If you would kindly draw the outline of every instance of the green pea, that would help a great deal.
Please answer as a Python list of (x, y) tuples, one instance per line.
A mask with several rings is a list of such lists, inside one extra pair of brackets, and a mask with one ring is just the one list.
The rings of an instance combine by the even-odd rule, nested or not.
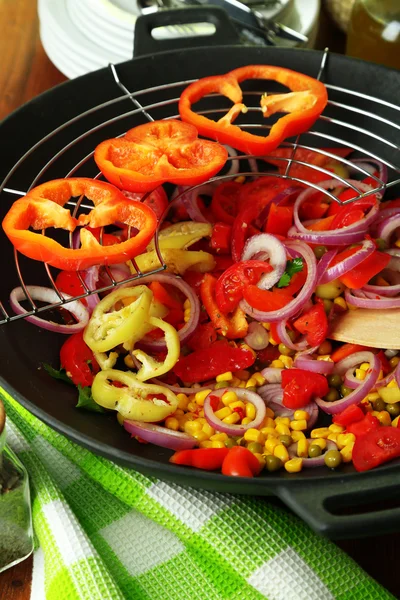
[(378, 250), (383, 251), (387, 249), (387, 243), (382, 238), (378, 238), (374, 240), (376, 241), (375, 242)]
[(332, 374), (327, 377), (328, 383), (331, 388), (340, 388), (343, 382), (343, 381), (340, 375), (336, 374)]
[(316, 258), (319, 259), (327, 252), (327, 248), (326, 247), (321, 245), (322, 246), (316, 246), (314, 249), (314, 253)]
[(342, 457), (339, 451), (337, 450), (330, 450), (324, 454), (324, 461), (326, 466), (333, 469), (336, 468), (340, 465), (342, 461)]
[(288, 330), (287, 332), (288, 336), (291, 340), (292, 342), (295, 341), (296, 337), (296, 332), (292, 331), (293, 330)]
[(325, 395), (324, 400), (328, 402), (333, 402), (339, 399), (339, 393), (337, 389), (333, 387), (332, 386), (329, 390), (329, 392)]
[(386, 404), (382, 398), (378, 398), (378, 399), (373, 401), (372, 404), (375, 411), (382, 411), (386, 409)]
[(224, 444), (226, 448), (231, 448), (237, 445), (236, 441), (232, 438), (229, 438), (225, 440)]
[(220, 381), (215, 384), (215, 389), (221, 389), (223, 388), (230, 387), (230, 382), (228, 381)]
[(289, 447), (293, 442), (293, 440), (291, 436), (289, 435), (280, 435), (279, 438), (280, 442), (286, 447)]
[(400, 403), (395, 403), (393, 404), (387, 404), (385, 408), (392, 418), (399, 416), (400, 412)]
[(243, 437), (238, 440), (237, 441), (237, 445), (246, 447), (247, 446), (247, 442), (244, 437)]
[(266, 468), (269, 472), (273, 472), (278, 470), (283, 467), (283, 462), (279, 458), (272, 455), (268, 455), (264, 457), (265, 459), (265, 464)]
[(314, 458), (318, 457), (322, 454), (322, 450), (319, 445), (315, 444), (311, 444), (309, 447), (308, 451), (308, 455), (310, 458)]
[(263, 449), (263, 446), (258, 442), (252, 441), (254, 442), (250, 442), (247, 446), (247, 449), (251, 451), (253, 453), (262, 453)]
[(340, 388), (341, 395), (344, 397), (348, 396), (353, 390), (352, 389), (348, 387), (343, 384)]
[(338, 280), (334, 280), (328, 283), (318, 285), (315, 290), (315, 295), (323, 299), (327, 299), (332, 300), (336, 298), (342, 294), (345, 288), (344, 284), (343, 284)]
[(280, 354), (284, 355), (285, 356), (290, 356), (294, 354), (294, 350), (291, 349), (286, 346), (285, 344), (281, 343), (280, 343), (278, 347)]
[(323, 299), (323, 306), (326, 314), (329, 315), (330, 311), (332, 310), (333, 302), (332, 300), (327, 299)]

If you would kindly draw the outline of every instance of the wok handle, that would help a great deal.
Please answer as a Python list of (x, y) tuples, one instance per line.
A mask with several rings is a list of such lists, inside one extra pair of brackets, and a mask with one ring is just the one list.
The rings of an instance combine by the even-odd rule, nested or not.
[[(391, 533), (400, 527), (400, 469), (391, 467), (378, 469), (367, 473), (358, 473), (346, 478), (335, 476), (329, 481), (329, 476), (307, 483), (307, 480), (296, 480), (280, 486), (276, 492), (280, 499), (317, 532), (333, 539), (357, 538), (377, 534)], [(387, 500), (390, 504), (395, 506), (384, 507)]]
[[(183, 8), (169, 10), (163, 10), (138, 17), (135, 25), (134, 42), (134, 57), (156, 53), (164, 51), (197, 47), (201, 46), (230, 45), (240, 44), (239, 35), (225, 10), (214, 6)], [(183, 26), (194, 23), (212, 23), (215, 27), (215, 32), (210, 35), (199, 35), (188, 37), (181, 36), (169, 39), (154, 39), (151, 32), (158, 27)]]

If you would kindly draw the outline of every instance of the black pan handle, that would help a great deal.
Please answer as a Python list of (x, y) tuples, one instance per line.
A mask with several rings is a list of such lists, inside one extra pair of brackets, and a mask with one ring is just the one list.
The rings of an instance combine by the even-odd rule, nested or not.
[[(204, 46), (229, 45), (236, 45), (240, 43), (239, 35), (225, 10), (214, 6), (183, 8), (168, 10), (163, 10), (138, 17), (135, 27), (134, 40), (134, 57), (158, 53), (164, 51)], [(215, 25), (215, 32), (211, 35), (201, 35), (193, 37), (179, 37), (172, 39), (157, 40), (152, 37), (152, 30), (156, 28), (178, 25), (185, 25), (204, 22), (211, 23)]]
[[(388, 468), (382, 468), (366, 473), (358, 473), (350, 477), (342, 478), (334, 476), (330, 481), (328, 476), (307, 484), (307, 480), (288, 481), (288, 485), (280, 486), (276, 492), (280, 499), (317, 532), (333, 539), (355, 538), (379, 534), (390, 533), (400, 527), (400, 477), (398, 469)], [(391, 507), (391, 503), (398, 506)]]

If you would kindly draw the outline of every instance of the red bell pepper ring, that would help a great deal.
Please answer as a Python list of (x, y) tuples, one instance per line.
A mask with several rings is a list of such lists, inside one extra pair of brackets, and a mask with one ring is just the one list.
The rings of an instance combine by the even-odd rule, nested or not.
[(306, 335), (307, 342), (311, 347), (318, 346), (325, 340), (328, 332), (328, 320), (322, 302), (318, 302), (297, 319), (293, 324), (296, 329), (301, 333)]
[[(201, 79), (189, 85), (182, 93), (179, 102), (179, 112), (182, 120), (194, 125), (200, 134), (228, 145), (249, 154), (258, 155), (270, 154), (285, 138), (297, 135), (306, 131), (311, 127), (326, 106), (328, 98), (326, 87), (321, 82), (306, 75), (280, 67), (265, 65), (249, 65), (234, 70), (224, 75), (212, 76)], [(288, 113), (273, 124), (268, 136), (259, 136), (248, 132), (233, 123), (240, 112), (244, 112), (248, 109), (243, 103), (243, 95), (240, 83), (249, 79), (260, 79), (277, 81), (290, 89), (291, 93), (263, 95), (260, 104), (265, 116), (284, 112)], [(217, 122), (192, 111), (192, 105), (210, 93), (218, 93), (228, 98), (234, 104), (228, 113)]]
[(304, 407), (312, 400), (317, 397), (323, 397), (328, 393), (329, 389), (327, 379), (322, 375), (301, 369), (291, 368), (282, 371), (283, 405), (288, 408), (295, 410)]
[(99, 372), (100, 368), (91, 350), (86, 344), (83, 339), (83, 332), (78, 332), (69, 337), (64, 343), (60, 351), (60, 359), (61, 367), (64, 368), (67, 374), (75, 385), (80, 385), (84, 387), (92, 385), (95, 374)]
[(368, 433), (381, 427), (379, 420), (375, 416), (368, 412), (363, 419), (349, 424), (346, 428), (346, 432), (352, 433), (357, 437), (362, 437)]
[[(156, 215), (147, 205), (127, 199), (117, 188), (108, 183), (86, 178), (55, 179), (33, 189), (24, 197), (14, 202), (4, 219), (2, 225), (4, 231), (16, 249), (29, 258), (47, 263), (62, 270), (71, 271), (84, 270), (93, 265), (118, 264), (136, 256), (144, 251), (154, 234), (157, 224)], [(121, 222), (138, 230), (137, 235), (123, 242), (105, 246), (101, 245), (93, 234), (84, 227), (81, 231), (81, 247), (77, 249), (66, 248), (52, 238), (29, 230), (30, 227), (36, 230), (46, 229), (52, 227), (74, 231), (77, 225), (87, 225), (91, 228), (102, 227), (116, 222)], [(82, 214), (76, 220), (64, 206), (71, 198), (85, 196), (95, 204), (89, 214)]]
[(242, 347), (232, 347), (229, 343), (223, 340), (213, 342), (208, 348), (195, 351), (188, 355), (180, 357), (173, 370), (176, 375), (184, 382), (191, 383), (206, 381), (213, 379), (218, 375), (230, 371), (238, 371), (252, 366), (255, 361), (255, 355), (250, 349)]
[(363, 436), (356, 439), (352, 453), (352, 459), (355, 469), (360, 472), (366, 471), (382, 464), (390, 461), (400, 456), (400, 429), (389, 426), (383, 426), (368, 432)]
[(238, 306), (230, 317), (225, 316), (220, 309), (216, 300), (216, 291), (217, 279), (212, 275), (206, 272), (200, 287), (200, 297), (209, 317), (215, 328), (218, 334), (222, 335), (228, 339), (233, 339), (242, 338), (247, 334), (248, 328), (248, 323), (244, 312)]
[(217, 173), (225, 164), (228, 154), (226, 148), (214, 142), (197, 138), (197, 132), (195, 126), (175, 120), (166, 120), (147, 123), (129, 130), (123, 138), (115, 138), (103, 141), (95, 149), (94, 160), (108, 181), (122, 189), (137, 192), (151, 191), (166, 182), (174, 183), (178, 185), (195, 185), (206, 181)]
[(256, 260), (249, 260), (234, 264), (226, 270), (219, 278), (216, 284), (215, 293), (216, 301), (218, 306), (223, 313), (227, 314), (235, 310), (243, 296), (244, 289), (249, 285), (254, 285), (259, 281), (262, 275), (272, 271), (272, 267), (268, 264), (262, 261)]
[(258, 475), (261, 470), (261, 466), (256, 456), (248, 449), (242, 446), (234, 446), (229, 451), (222, 464), (222, 474), (224, 475), (238, 477), (253, 477)]
[(220, 470), (226, 457), (229, 452), (229, 448), (199, 448), (195, 449), (181, 450), (176, 452), (170, 457), (169, 462), (178, 465), (190, 466), (209, 471)]
[(360, 406), (354, 404), (349, 406), (341, 412), (337, 414), (333, 415), (333, 422), (344, 427), (348, 427), (351, 424), (363, 420), (365, 415), (363, 411)]

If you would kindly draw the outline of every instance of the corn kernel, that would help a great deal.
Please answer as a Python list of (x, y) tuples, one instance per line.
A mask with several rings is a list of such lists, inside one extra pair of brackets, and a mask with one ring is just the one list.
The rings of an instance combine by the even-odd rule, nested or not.
[(265, 417), (265, 418), (262, 425), (264, 427), (268, 427), (275, 428), (275, 422), (273, 418), (271, 417)]
[(215, 431), (213, 427), (212, 427), (207, 423), (203, 424), (202, 425), (202, 430), (210, 439), (215, 433)]
[(364, 380), (367, 374), (366, 371), (357, 368), (355, 371), (355, 375), (356, 379), (360, 380)]
[(358, 309), (358, 307), (349, 303), (348, 305), (348, 309), (353, 311)]
[(391, 358), (389, 362), (391, 367), (394, 368), (399, 364), (400, 360), (399, 356), (395, 356)]
[(238, 387), (243, 389), (246, 388), (246, 383), (245, 381), (241, 381), (238, 386)]
[(275, 423), (276, 425), (281, 424), (288, 426), (290, 425), (290, 418), (288, 417), (276, 417), (275, 419)]
[(366, 362), (365, 362), (361, 364), (359, 368), (362, 370), (367, 372), (370, 368), (370, 364)]
[(395, 246), (400, 247), (400, 240), (399, 239), (395, 242)]
[(342, 461), (345, 463), (351, 462), (352, 460), (352, 453), (354, 445), (354, 443), (350, 443), (352, 444), (348, 444), (340, 450), (340, 453), (342, 457)]
[(383, 372), (382, 370), (379, 372), (378, 379), (379, 380), (383, 379)]
[(307, 439), (305, 438), (305, 434), (301, 431), (293, 431), (292, 430), (291, 435), (293, 442), (297, 442), (303, 439)]
[(296, 473), (301, 471), (303, 462), (302, 458), (296, 457), (293, 458), (285, 462), (284, 465), (285, 470), (290, 473)]
[(308, 421), (310, 417), (309, 413), (307, 411), (303, 410), (296, 410), (294, 413), (293, 417), (295, 421), (301, 420), (305, 420)]
[(257, 386), (263, 386), (266, 380), (262, 375), (261, 373), (257, 372), (255, 373), (254, 373), (252, 377), (256, 380)]
[(225, 446), (224, 442), (220, 441), (212, 441), (206, 440), (201, 442), (200, 441), (199, 446), (202, 448), (224, 448)]
[(386, 426), (390, 426), (391, 424), (391, 419), (390, 415), (387, 411), (383, 410), (384, 411), (381, 411), (376, 415), (381, 425)]
[(231, 409), (227, 406), (224, 407), (218, 410), (214, 413), (217, 418), (221, 420), (222, 420), (232, 414), (232, 413)]
[(269, 331), (270, 329), (270, 323), (264, 322), (262, 323), (261, 323), (264, 328)]
[(202, 408), (199, 412), (198, 410), (198, 416), (200, 417), (204, 417), (204, 411)]
[(279, 437), (279, 433), (277, 431), (274, 427), (264, 427), (260, 430), (263, 435), (267, 436), (271, 435), (275, 437)]
[(124, 362), (127, 367), (131, 369), (134, 369), (135, 367), (133, 360), (130, 354), (127, 354), (124, 359)]
[(321, 438), (327, 438), (330, 433), (329, 428), (327, 427), (322, 427), (314, 429), (311, 432), (310, 437), (314, 439)]
[(304, 438), (305, 439), (300, 439), (297, 444), (297, 455), (300, 457), (308, 457), (308, 449), (309, 445), (308, 440)]
[(247, 380), (246, 384), (246, 388), (252, 387), (256, 387), (257, 386), (257, 382), (255, 378), (251, 377)]
[(233, 413), (226, 417), (222, 419), (223, 422), (227, 424), (235, 424), (239, 422), (241, 420), (239, 415), (238, 412), (233, 412)]
[(254, 453), (254, 455), (258, 460), (260, 464), (262, 470), (265, 466), (265, 461), (266, 463), (264, 456), (260, 453)]
[(334, 362), (331, 359), (330, 355), (318, 355), (317, 358), (318, 361), (330, 362)]
[(335, 298), (333, 302), (342, 308), (342, 309), (347, 310), (348, 308), (347, 304), (344, 298), (340, 296), (336, 298)]
[(333, 433), (342, 433), (345, 429), (346, 428), (342, 426), (335, 423), (333, 423), (327, 428)]
[(208, 424), (207, 420), (203, 417), (205, 416), (199, 416), (200, 417), (196, 420), (203, 425), (202, 426), (204, 426), (206, 424)]
[(271, 363), (271, 367), (276, 368), (284, 369), (284, 364), (281, 360), (277, 359), (278, 360), (273, 360)]
[(272, 452), (270, 452), (264, 448), (263, 453), (264, 459), (267, 456), (273, 455)]
[(178, 395), (177, 393), (178, 404), (178, 408), (182, 409), (183, 410), (187, 409), (187, 408), (189, 401), (189, 400), (186, 394), (180, 393)]
[(288, 426), (281, 423), (280, 423), (276, 425), (275, 431), (280, 435), (286, 435), (290, 436), (291, 432)]
[(400, 414), (399, 416), (395, 418), (392, 422), (392, 426), (394, 427), (398, 427), (398, 425), (400, 418)]
[(269, 451), (272, 455), (274, 452), (274, 448), (279, 445), (283, 445), (281, 444), (280, 444), (277, 438), (276, 438), (270, 437), (272, 438), (267, 439), (265, 443), (265, 450)]
[(373, 409), (371, 404), (365, 397), (361, 402), (362, 407), (364, 408), (366, 412), (371, 412)]
[(375, 392), (367, 395), (366, 398), (369, 402), (373, 402), (379, 399), (380, 397), (378, 393), (376, 392)]
[(224, 442), (228, 439), (228, 435), (225, 433), (215, 433), (210, 436), (210, 441), (220, 441)]
[(221, 374), (216, 377), (216, 381), (218, 382), (225, 381), (232, 381), (233, 377), (233, 376), (232, 372), (226, 372), (222, 374)]
[(234, 181), (237, 183), (241, 183), (240, 184), (244, 183), (246, 179), (245, 176), (241, 175), (237, 177), (236, 177)]
[(311, 443), (311, 445), (317, 445), (322, 449), (320, 450), (325, 450), (327, 446), (327, 443), (325, 439), (321, 438), (315, 438)]
[(394, 388), (398, 388), (398, 385), (396, 380), (394, 379), (392, 379), (387, 385), (386, 387), (391, 388), (389, 389)]
[(285, 368), (292, 368), (294, 362), (292, 357), (283, 355), (281, 355), (280, 354), (279, 359), (283, 364)]
[(330, 433), (326, 439), (330, 440), (336, 443), (337, 438), (338, 434), (336, 433)]
[(287, 448), (282, 444), (278, 443), (275, 447), (273, 451), (274, 456), (280, 459), (284, 463), (285, 463), (290, 459)]
[(272, 409), (268, 407), (266, 409), (266, 417), (274, 418), (275, 415)]
[(165, 420), (165, 424), (166, 428), (171, 430), (178, 431), (179, 427), (179, 422), (177, 418), (175, 417), (169, 417)]
[(239, 400), (235, 401), (237, 402), (233, 402), (229, 404), (229, 408), (233, 411), (236, 408), (241, 408), (244, 412), (245, 408), (245, 405), (243, 401)]
[(199, 442), (207, 441), (209, 438), (209, 437), (205, 432), (200, 430), (201, 431), (195, 431), (190, 434)]
[(190, 401), (187, 406), (187, 410), (190, 412), (195, 413), (197, 410), (198, 406), (196, 402), (194, 401)]
[(184, 425), (184, 430), (186, 433), (193, 434), (196, 432), (199, 432), (202, 428), (202, 424), (200, 423), (196, 420), (192, 421), (187, 421)]
[(243, 381), (247, 381), (250, 377), (250, 372), (246, 370), (240, 370), (235, 372), (235, 376), (240, 380)]
[(173, 416), (177, 417), (175, 418), (181, 417), (185, 414), (183, 410), (179, 408), (173, 413)]
[(400, 390), (399, 388), (391, 387), (389, 388), (390, 383), (388, 386), (380, 388), (378, 392), (380, 397), (384, 400), (385, 403), (391, 404), (396, 403), (400, 401)]
[(183, 304), (183, 308), (186, 309), (190, 308), (191, 304), (190, 300), (188, 299), (186, 299)]
[(342, 434), (338, 434), (336, 442), (339, 450), (340, 450), (349, 444), (353, 444), (355, 442), (356, 438), (354, 434), (350, 433), (340, 433)]
[(232, 403), (238, 401), (238, 398), (235, 392), (230, 390), (228, 391), (227, 391), (223, 394), (221, 399), (223, 404), (226, 406), (227, 406)]
[(187, 323), (189, 322), (191, 313), (190, 309), (188, 309), (184, 311), (184, 322)]
[(197, 405), (203, 406), (206, 398), (210, 393), (213, 390), (209, 389), (205, 389), (195, 394), (195, 401)]
[(265, 444), (265, 437), (259, 430), (252, 428), (249, 429), (244, 432), (244, 439), (248, 442), (257, 442), (261, 444)]
[(253, 420), (252, 418), (248, 417), (244, 417), (241, 422), (243, 424), (241, 425), (246, 425), (252, 422)]
[[(269, 336), (269, 343), (274, 346), (278, 345), (280, 342), (275, 340), (272, 335), (271, 333)], [(274, 360), (273, 362), (275, 362)]]
[(252, 403), (248, 402), (245, 406), (245, 411), (246, 417), (251, 418), (253, 421), (256, 416), (256, 408)]
[(303, 431), (307, 429), (308, 425), (306, 420), (305, 419), (301, 419), (301, 420), (294, 421), (296, 420), (291, 421), (290, 426), (292, 430), (297, 431)]
[(240, 383), (240, 379), (235, 376), (234, 376), (232, 380), (231, 381), (231, 386), (234, 387), (238, 387), (239, 383)]

